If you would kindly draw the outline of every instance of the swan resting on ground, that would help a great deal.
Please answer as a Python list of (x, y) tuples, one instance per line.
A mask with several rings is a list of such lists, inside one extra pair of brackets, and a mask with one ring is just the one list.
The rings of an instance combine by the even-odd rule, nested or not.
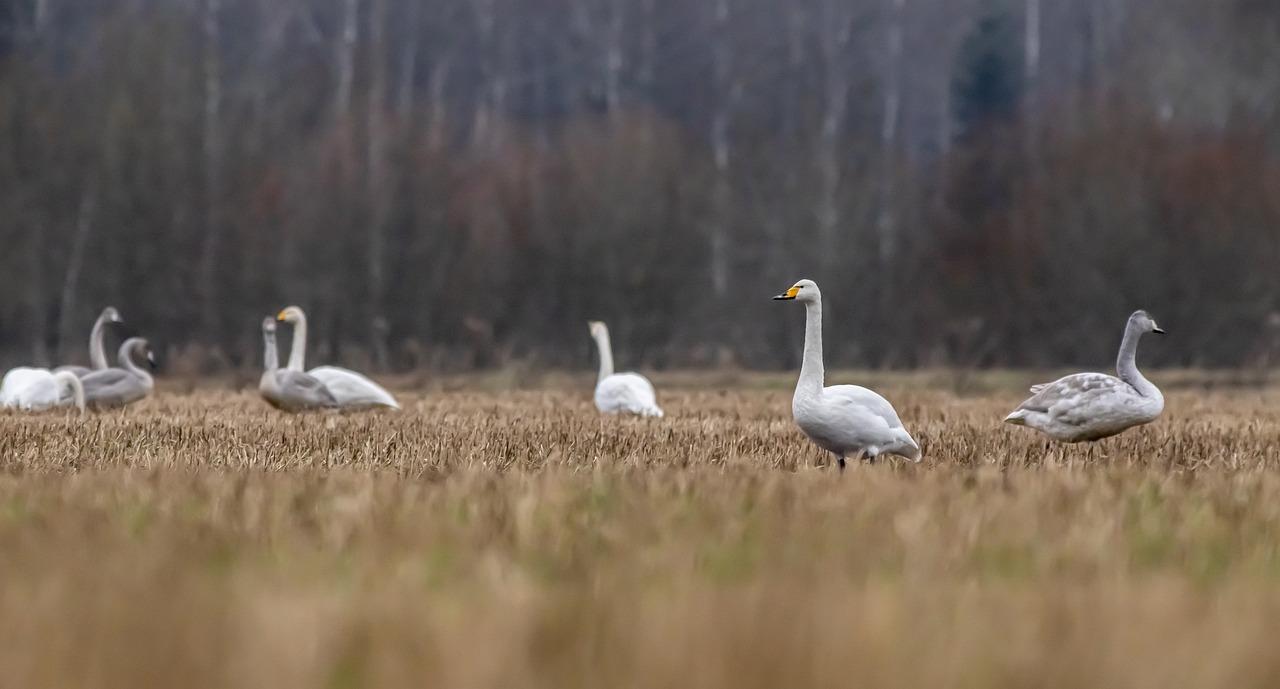
[(635, 372), (615, 373), (608, 327), (603, 322), (593, 321), (589, 323), (589, 332), (597, 345), (600, 362), (598, 380), (594, 393), (594, 401), (600, 412), (608, 414), (627, 413), (660, 417), (664, 415), (663, 410), (657, 406), (655, 389), (647, 378)]
[(774, 300), (797, 300), (806, 305), (806, 330), (802, 365), (792, 404), (793, 417), (800, 428), (818, 446), (836, 455), (840, 468), (844, 469), (847, 456), (861, 456), (871, 460), (882, 454), (894, 454), (919, 462), (922, 455), (919, 446), (903, 426), (895, 410), (887, 400), (870, 389), (854, 385), (825, 386), (822, 341), (821, 294), (815, 282), (803, 278)]
[(259, 393), (272, 406), (285, 411), (296, 412), (320, 409), (333, 409), (338, 407), (338, 402), (322, 382), (307, 373), (279, 368), (276, 341), (276, 319), (269, 316), (264, 319), (263, 326), (265, 370), (259, 381)]
[(0, 385), (0, 405), (34, 411), (41, 411), (72, 402), (82, 413), (85, 408), (85, 399), (84, 390), (80, 380), (73, 372), (22, 367), (8, 371)]
[(68, 371), (81, 378), (95, 370), (104, 370), (109, 367), (103, 343), (104, 330), (106, 323), (122, 323), (123, 321), (118, 311), (113, 306), (108, 306), (102, 312), (95, 322), (90, 334), (89, 343), (89, 348), (91, 368), (75, 365), (67, 365), (56, 367), (54, 371)]
[(80, 379), (83, 386), (86, 402), (91, 408), (104, 409), (122, 407), (144, 398), (152, 391), (154, 384), (152, 376), (146, 371), (138, 367), (132, 359), (135, 354), (145, 359), (149, 365), (154, 365), (154, 359), (146, 338), (134, 337), (125, 341), (119, 349), (118, 358), (119, 367), (91, 372)]
[(1034, 394), (1004, 419), (1007, 423), (1031, 427), (1059, 441), (1072, 442), (1092, 441), (1115, 435), (1131, 427), (1148, 423), (1157, 418), (1164, 408), (1164, 398), (1159, 389), (1139, 372), (1136, 366), (1136, 349), (1141, 335), (1147, 332), (1165, 333), (1145, 311), (1138, 310), (1129, 317), (1121, 344), (1116, 366), (1119, 377), (1090, 372), (1069, 375), (1050, 383), (1031, 386), (1030, 391)]
[[(332, 366), (320, 366), (305, 372), (322, 382), (341, 408), (355, 408), (381, 406), (399, 409), (400, 405), (388, 391), (360, 373), (344, 368)], [(290, 306), (278, 313), (277, 320), (293, 324), (294, 330), (290, 355), (287, 366), (288, 371), (304, 372), (307, 325), (305, 313), (300, 307)]]

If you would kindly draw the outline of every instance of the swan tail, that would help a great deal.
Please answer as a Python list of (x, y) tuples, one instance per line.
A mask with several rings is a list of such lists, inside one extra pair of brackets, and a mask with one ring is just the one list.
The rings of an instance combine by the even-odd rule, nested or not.
[(1026, 425), (1027, 410), (1017, 409), (1004, 418), (1004, 422), (1014, 425), (1022, 426)]

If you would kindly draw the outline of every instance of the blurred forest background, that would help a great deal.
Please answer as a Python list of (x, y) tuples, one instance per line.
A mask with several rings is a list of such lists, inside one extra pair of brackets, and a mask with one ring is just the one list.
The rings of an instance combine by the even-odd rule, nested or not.
[(28, 0), (0, 0), (0, 352), (8, 363), (83, 360), (89, 326), (103, 305), (119, 306), (131, 332), (149, 336), (170, 360), (196, 370), (260, 366), (260, 318), (292, 302), (309, 310), (317, 356), (391, 369), (486, 367), (518, 361), (557, 366), (591, 366), (587, 319), (608, 320), (624, 366), (794, 366), (802, 344), (802, 309), (768, 300), (802, 276), (818, 280), (826, 298), (828, 360), (837, 365), (879, 367), (1110, 364), (1127, 314), (1147, 307), (1171, 333), (1141, 357), (1161, 366), (1266, 366), (1280, 330), (1280, 4), (1271, 0)]

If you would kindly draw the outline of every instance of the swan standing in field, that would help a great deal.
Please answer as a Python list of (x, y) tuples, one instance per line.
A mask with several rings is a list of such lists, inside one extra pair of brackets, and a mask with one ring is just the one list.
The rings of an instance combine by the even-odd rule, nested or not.
[(93, 370), (106, 370), (109, 366), (103, 343), (104, 331), (106, 323), (122, 323), (123, 321), (118, 311), (113, 306), (108, 306), (102, 312), (95, 322), (90, 334), (89, 348), (91, 368), (75, 365), (67, 365), (56, 367), (54, 371), (69, 371), (82, 378)]
[(594, 401), (600, 412), (609, 414), (626, 413), (660, 417), (664, 415), (662, 409), (657, 406), (654, 387), (647, 378), (635, 372), (614, 373), (614, 365), (608, 328), (603, 322), (593, 321), (589, 323), (589, 331), (597, 346), (600, 362), (598, 380), (594, 393)]
[[(400, 405), (389, 392), (365, 376), (349, 369), (331, 366), (320, 366), (305, 372), (322, 382), (341, 407), (350, 408), (381, 406), (399, 409)], [(304, 368), (307, 328), (306, 315), (300, 307), (291, 306), (278, 313), (277, 320), (293, 324), (294, 328), (291, 350), (287, 366), (288, 370), (302, 373)]]
[(1004, 419), (1007, 423), (1031, 427), (1057, 440), (1068, 442), (1092, 441), (1115, 435), (1131, 427), (1148, 423), (1157, 418), (1164, 408), (1164, 399), (1160, 390), (1140, 373), (1136, 366), (1136, 349), (1141, 335), (1147, 332), (1165, 333), (1145, 311), (1138, 310), (1129, 317), (1121, 344), (1116, 366), (1119, 377), (1089, 372), (1070, 375), (1050, 383), (1031, 386), (1030, 391), (1034, 394)]
[(91, 372), (80, 379), (84, 389), (84, 395), (88, 406), (99, 409), (122, 407), (144, 398), (152, 391), (154, 384), (152, 376), (146, 371), (138, 367), (133, 360), (134, 354), (144, 358), (150, 365), (154, 365), (154, 359), (146, 339), (138, 337), (128, 338), (121, 346), (118, 355), (119, 367)]
[(263, 320), (264, 354), (265, 370), (260, 379), (259, 392), (268, 403), (277, 408), (285, 411), (296, 412), (320, 409), (333, 409), (338, 407), (338, 402), (322, 382), (307, 373), (279, 368), (276, 341), (277, 320), (269, 316)]
[(792, 404), (793, 417), (803, 432), (820, 447), (836, 455), (840, 468), (844, 469), (847, 455), (861, 456), (871, 459), (885, 453), (897, 455), (919, 462), (922, 450), (905, 429), (892, 405), (880, 395), (869, 389), (854, 385), (824, 386), (824, 371), (822, 341), (821, 294), (815, 282), (804, 278), (774, 300), (796, 300), (806, 305), (806, 331), (802, 365)]
[(43, 369), (24, 368), (11, 370), (0, 385), (0, 405), (35, 411), (41, 411), (72, 402), (82, 413), (85, 408), (85, 399), (83, 387), (79, 378), (71, 371), (61, 371), (53, 372)]

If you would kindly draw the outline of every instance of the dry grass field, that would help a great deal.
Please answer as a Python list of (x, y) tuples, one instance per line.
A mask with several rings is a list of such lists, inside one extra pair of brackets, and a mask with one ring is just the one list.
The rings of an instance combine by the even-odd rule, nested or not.
[(124, 412), (84, 416), (0, 413), (0, 687), (206, 688), (383, 687), (545, 688), (986, 687), (1280, 687), (1280, 391), (1183, 388), (1171, 391), (1166, 415), (1152, 425), (1091, 446), (1049, 445), (1031, 430), (999, 424), (1029, 377), (961, 396), (911, 377), (876, 380), (926, 451), (919, 466), (891, 460), (835, 472), (789, 421), (790, 376), (657, 380), (666, 419), (601, 419), (589, 402), (590, 378), (512, 393), (482, 381), (399, 391), (406, 410), (397, 414), (287, 416), (270, 409), (252, 393), (172, 387)]

